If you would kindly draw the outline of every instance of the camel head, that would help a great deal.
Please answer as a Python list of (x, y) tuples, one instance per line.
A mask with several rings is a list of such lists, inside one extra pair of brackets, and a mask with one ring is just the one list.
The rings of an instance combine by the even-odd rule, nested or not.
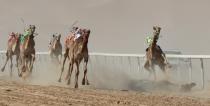
[(73, 27), (72, 30), (72, 32), (74, 32), (78, 30), (78, 27)]
[(79, 47), (83, 48), (81, 50), (85, 47), (87, 46), (89, 37), (91, 31), (88, 29), (82, 29), (81, 32), (82, 36), (79, 37), (76, 41), (77, 44), (81, 46)]
[(153, 30), (158, 31), (156, 32), (160, 32), (161, 28), (162, 27), (157, 26), (153, 26)]
[(89, 29), (85, 29), (83, 30), (84, 34), (83, 37), (83, 41), (84, 45), (87, 45), (89, 37), (91, 31)]
[(35, 25), (29, 25), (29, 29), (31, 30), (32, 34), (34, 34), (36, 28)]
[(158, 34), (158, 36), (161, 30), (161, 27), (157, 26), (153, 26), (154, 33), (155, 35)]
[(55, 45), (58, 43), (60, 43), (61, 35), (62, 34), (57, 35), (53, 34), (52, 37), (51, 41), (50, 39), (49, 47), (51, 48), (55, 48)]
[(154, 29), (153, 36), (154, 34), (154, 39), (157, 39), (155, 40), (156, 42), (159, 38), (159, 36), (161, 29), (161, 27), (157, 26), (153, 26), (153, 31)]
[(82, 36), (80, 36), (77, 40), (78, 42), (83, 43), (87, 43), (89, 37), (90, 31), (89, 29), (80, 29), (79, 32)]

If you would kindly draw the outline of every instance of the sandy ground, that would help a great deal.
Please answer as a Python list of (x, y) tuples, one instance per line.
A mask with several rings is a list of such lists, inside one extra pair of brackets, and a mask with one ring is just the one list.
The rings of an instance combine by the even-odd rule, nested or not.
[(174, 94), (164, 93), (150, 93), (133, 91), (107, 90), (103, 90), (88, 88), (72, 89), (74, 88), (55, 86), (47, 86), (33, 85), (25, 84), (17, 82), (10, 81), (0, 80), (0, 106), (41, 106), (62, 106), (93, 105), (97, 106), (101, 105), (111, 106), (116, 105), (147, 106), (210, 106), (210, 99), (206, 98), (201, 98), (190, 96)]

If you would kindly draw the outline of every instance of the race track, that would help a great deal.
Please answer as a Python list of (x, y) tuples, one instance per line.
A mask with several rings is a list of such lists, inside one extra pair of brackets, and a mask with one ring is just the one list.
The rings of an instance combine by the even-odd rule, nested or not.
[(56, 106), (79, 106), (83, 105), (106, 106), (120, 105), (139, 106), (209, 106), (210, 104), (210, 99), (206, 98), (194, 97), (195, 96), (184, 95), (169, 93), (164, 93), (156, 92), (152, 93), (146, 92), (131, 91), (123, 90), (104, 90), (89, 88), (85, 88), (75, 89), (67, 87), (55, 86), (44, 86), (36, 85), (24, 84), (20, 82), (16, 82), (4, 80), (0, 79), (0, 106)]

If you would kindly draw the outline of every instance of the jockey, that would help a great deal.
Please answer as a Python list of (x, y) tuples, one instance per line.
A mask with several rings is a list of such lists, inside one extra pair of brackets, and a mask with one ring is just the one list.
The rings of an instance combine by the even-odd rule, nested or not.
[[(151, 46), (153, 41), (153, 37), (148, 36), (147, 38), (146, 36), (146, 43), (150, 46)], [(159, 45), (156, 44), (156, 49), (160, 51), (160, 52), (164, 54), (162, 50)], [(146, 50), (146, 53), (149, 49), (149, 46)]]
[[(150, 46), (151, 46), (153, 41), (153, 37), (148, 36), (147, 38), (146, 36), (146, 42), (149, 46), (147, 49), (146, 47), (146, 52), (148, 52)], [(166, 55), (165, 54), (161, 48), (157, 43), (155, 48), (156, 48), (162, 55), (166, 60)], [(157, 37), (157, 39), (158, 39), (158, 38)]]
[(30, 28), (26, 30), (23, 34), (20, 39), (21, 43), (22, 44), (23, 44), (26, 37), (31, 35), (32, 33), (32, 29)]
[(71, 34), (68, 36), (67, 37), (65, 42), (67, 43), (69, 39), (70, 41), (72, 38), (75, 42), (82, 34), (82, 29), (80, 29), (77, 27), (73, 27), (71, 31)]
[(75, 35), (74, 40), (75, 41), (77, 39), (81, 36), (81, 32), (82, 30), (81, 29), (77, 29), (77, 30), (74, 35)]
[(146, 43), (149, 45), (151, 45), (153, 41), (153, 37), (149, 36), (147, 37), (146, 38)]

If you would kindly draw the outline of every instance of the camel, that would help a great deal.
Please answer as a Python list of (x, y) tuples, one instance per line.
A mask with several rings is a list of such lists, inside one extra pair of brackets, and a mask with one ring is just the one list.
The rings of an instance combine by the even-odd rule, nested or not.
[[(75, 81), (75, 86), (73, 87), (78, 88), (78, 82), (79, 70), (79, 66), (83, 58), (84, 60), (85, 66), (84, 70), (84, 74), (82, 82), (82, 85), (89, 85), (89, 82), (87, 76), (87, 67), (89, 55), (88, 54), (88, 45), (87, 47), (90, 31), (91, 30), (84, 29), (82, 30), (80, 30), (80, 32), (82, 36), (81, 36), (77, 39), (75, 41), (72, 39), (71, 38), (67, 46), (68, 50), (67, 54), (66, 52), (65, 55), (65, 56), (69, 58), (70, 62), (69, 63), (68, 74), (67, 72), (66, 79), (68, 80), (67, 84), (69, 85), (71, 81), (70, 82), (71, 78), (71, 75), (73, 70), (74, 64), (76, 64)], [(62, 67), (60, 76), (58, 81), (61, 82), (61, 79), (64, 67), (63, 67)], [(65, 63), (63, 63), (63, 66), (64, 66)]]
[[(66, 37), (65, 42), (65, 47), (64, 58), (62, 66), (62, 69), (60, 70), (64, 70), (64, 67), (67, 57), (70, 58), (68, 57), (69, 49), (69, 45), (70, 45), (74, 42), (75, 32), (80, 28), (76, 27), (73, 27), (72, 30), (68, 36)], [(59, 82), (61, 81), (60, 79)]]
[[(21, 72), (19, 76), (21, 76), (21, 78), (24, 72), (28, 72), (31, 73), (33, 68), (33, 66), (35, 59), (35, 43), (34, 39), (35, 35), (38, 35), (34, 33), (35, 31), (35, 27), (36, 29), (35, 25), (30, 25), (28, 31), (29, 29), (29, 33), (30, 32), (28, 36), (26, 36), (24, 41), (23, 42), (20, 46), (20, 62), (19, 62), (21, 66)], [(22, 37), (24, 37), (23, 34)]]
[[(20, 48), (19, 50), (20, 42), (20, 38), (21, 34), (17, 33), (16, 34), (12, 32), (9, 36), (9, 39), (7, 44), (6, 59), (5, 63), (1, 70), (3, 72), (5, 70), (5, 66), (6, 66), (9, 59), (10, 59), (11, 62), (10, 67), (10, 78), (12, 75), (12, 70), (13, 64), (12, 59), (13, 61), (13, 56), (16, 55), (16, 66), (18, 69), (18, 65), (19, 63), (18, 62), (20, 54)], [(19, 74), (19, 69), (18, 72)]]
[(156, 81), (155, 65), (158, 65), (160, 68), (164, 73), (165, 74), (167, 74), (167, 68), (170, 68), (170, 66), (166, 58), (165, 53), (161, 50), (160, 46), (157, 45), (157, 43), (159, 36), (161, 28), (157, 26), (154, 26), (153, 29), (154, 30), (153, 35), (154, 35), (151, 43), (147, 49), (146, 50), (146, 57), (147, 59), (145, 63), (144, 68), (150, 72), (150, 76), (152, 72), (154, 74), (154, 78)]
[(52, 60), (56, 59), (56, 60), (60, 65), (60, 62), (59, 55), (61, 59), (62, 53), (62, 44), (60, 42), (61, 34), (57, 35), (53, 34), (52, 38), (49, 44), (49, 48), (50, 56)]
[[(78, 29), (78, 27), (73, 27), (71, 32), (70, 33), (65, 39), (65, 44), (64, 42), (65, 46), (64, 59), (63, 58), (62, 70), (61, 68), (62, 71), (60, 72), (63, 72), (65, 64), (67, 58), (69, 58), (68, 53), (69, 55), (69, 50), (70, 46), (68, 45), (72, 45), (72, 44), (74, 41), (75, 33)], [(61, 82), (61, 76), (58, 81)]]

